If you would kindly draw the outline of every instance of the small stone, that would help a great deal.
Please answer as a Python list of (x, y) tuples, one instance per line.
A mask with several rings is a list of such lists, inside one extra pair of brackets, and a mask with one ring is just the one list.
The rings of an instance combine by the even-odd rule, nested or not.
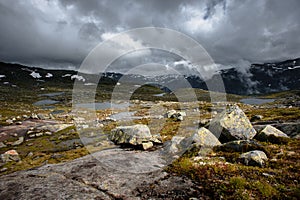
[(51, 155), (51, 158), (55, 159), (59, 159), (63, 157), (63, 155), (61, 154), (55, 154)]
[(22, 125), (22, 123), (23, 122), (20, 121), (16, 122), (16, 125)]
[(6, 123), (9, 125), (13, 124), (13, 120), (9, 119), (5, 121), (7, 122)]
[(153, 147), (153, 143), (151, 142), (145, 142), (147, 143), (142, 143), (142, 148), (145, 150), (147, 150)]
[(154, 143), (161, 144), (164, 142), (162, 142), (162, 138), (160, 134), (155, 134), (157, 135), (152, 135), (152, 139), (150, 140)]
[(177, 113), (176, 110), (170, 110), (166, 113), (166, 117), (169, 118), (170, 118)]
[(200, 120), (199, 124), (202, 126), (204, 126), (210, 122), (212, 120), (210, 119), (204, 119)]
[(45, 120), (47, 118), (46, 115), (40, 113), (36, 115), (38, 116), (37, 117), (42, 120)]
[(27, 155), (27, 157), (32, 157), (33, 156), (33, 152), (29, 152)]
[(53, 114), (50, 113), (49, 116), (50, 119), (55, 119), (55, 116), (54, 118)]
[(27, 119), (29, 117), (26, 115), (22, 115), (22, 118)]
[(58, 137), (58, 140), (66, 140), (68, 137), (69, 136), (63, 135), (62, 135)]
[(262, 173), (263, 176), (268, 177), (272, 177), (275, 176), (267, 173), (266, 173)]
[(183, 121), (183, 116), (178, 116), (177, 119), (179, 121)]
[(8, 145), (6, 145), (2, 142), (0, 142), (0, 148), (3, 148), (7, 146)]
[(168, 118), (173, 119), (177, 121), (183, 121), (183, 117), (187, 116), (186, 115), (186, 113), (184, 112), (178, 112), (175, 110), (170, 110), (164, 115)]
[(38, 116), (34, 113), (32, 113), (30, 118), (33, 119), (38, 119)]
[(43, 136), (43, 132), (39, 132), (41, 133), (36, 133), (35, 136), (38, 137)]
[(261, 115), (255, 115), (253, 116), (252, 116), (250, 120), (251, 122), (263, 119), (263, 116)]
[(43, 134), (50, 136), (53, 134), (49, 131), (47, 131)]
[(0, 172), (4, 172), (8, 170), (9, 169), (5, 167), (1, 169), (0, 168)]
[(245, 153), (242, 154), (241, 153), (240, 158), (245, 165), (259, 166), (262, 167), (266, 164), (265, 163), (268, 159), (265, 153), (262, 151), (254, 150), (256, 151), (252, 151)]
[(29, 130), (28, 132), (27, 130), (27, 135), (29, 135), (35, 132), (31, 130)]
[(212, 111), (211, 114), (212, 116), (216, 116), (218, 114), (217, 111)]
[(18, 137), (20, 138), (16, 141), (12, 143), (12, 146), (16, 146), (22, 144), (24, 141), (24, 137)]
[(17, 151), (15, 150), (11, 150), (7, 151), (3, 154), (1, 154), (1, 159), (3, 163), (6, 163), (12, 161), (19, 161), (21, 160)]
[(81, 126), (83, 127), (81, 128), (85, 129), (89, 128), (89, 125), (85, 124)]
[(98, 122), (97, 127), (103, 128), (104, 126), (104, 124), (100, 123), (99, 124)]

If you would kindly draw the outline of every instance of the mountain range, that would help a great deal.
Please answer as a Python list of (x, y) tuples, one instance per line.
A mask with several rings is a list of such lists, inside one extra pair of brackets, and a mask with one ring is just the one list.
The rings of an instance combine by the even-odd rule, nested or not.
[[(216, 71), (222, 78), (224, 83), (225, 89), (227, 93), (243, 95), (259, 94), (263, 94), (288, 90), (298, 90), (300, 87), (300, 58), (293, 59), (280, 62), (257, 64), (251, 64), (248, 69), (233, 68)], [(79, 73), (73, 70), (47, 69), (32, 67), (16, 64), (0, 62), (0, 85), (23, 88), (26, 87), (37, 88), (61, 85), (68, 88), (73, 86), (74, 80), (82, 81), (86, 86), (96, 84), (91, 82), (96, 75)], [(150, 84), (161, 87), (165, 92), (170, 92), (169, 88), (154, 83), (160, 83), (168, 85), (175, 85), (179, 80), (186, 79), (193, 88), (207, 89), (206, 82), (198, 76), (192, 75), (186, 75), (183, 77), (180, 75), (165, 75), (153, 77), (146, 77), (141, 75), (131, 74), (124, 75), (119, 73), (109, 72), (102, 74), (100, 82), (103, 84), (117, 84), (118, 81), (126, 82), (137, 85)]]

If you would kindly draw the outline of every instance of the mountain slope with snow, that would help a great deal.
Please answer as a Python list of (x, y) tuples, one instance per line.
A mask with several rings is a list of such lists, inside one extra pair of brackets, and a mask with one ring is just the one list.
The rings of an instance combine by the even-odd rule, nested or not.
[[(298, 90), (300, 87), (300, 58), (275, 63), (253, 64), (246, 70), (240, 70), (238, 65), (236, 68), (224, 69), (218, 72), (223, 79), (225, 89), (227, 93), (247, 95), (250, 94), (263, 94), (272, 92), (276, 92), (288, 90)], [(25, 66), (16, 64), (2, 63), (0, 61), (0, 84), (11, 85), (22, 88), (23, 87), (37, 87), (57, 86), (69, 88), (72, 88), (75, 80), (77, 80), (85, 83), (84, 85), (89, 86), (97, 84), (92, 81), (97, 75), (77, 73), (76, 71), (68, 70), (52, 70)], [(153, 77), (147, 77), (135, 74), (129, 74), (123, 75), (119, 73), (107, 72), (101, 76), (99, 83), (109, 85), (115, 85), (118, 83), (127, 83), (133, 86), (138, 85), (151, 84), (161, 88), (166, 92), (170, 92), (172, 87), (178, 89), (185, 86), (181, 82), (189, 83), (189, 87), (198, 88), (207, 90), (206, 82), (199, 77), (194, 75), (164, 75)]]

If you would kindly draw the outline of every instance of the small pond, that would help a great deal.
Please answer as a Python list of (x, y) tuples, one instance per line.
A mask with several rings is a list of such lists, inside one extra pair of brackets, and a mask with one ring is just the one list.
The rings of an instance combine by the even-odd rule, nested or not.
[(44, 99), (46, 100), (41, 100), (34, 103), (32, 104), (35, 106), (39, 106), (50, 105), (55, 104), (60, 102), (58, 101), (57, 101), (49, 99)]
[(136, 112), (121, 112), (119, 113), (118, 113), (110, 115), (110, 118), (114, 119), (118, 121), (126, 120), (141, 119), (143, 118), (140, 116), (134, 116), (134, 113)]
[(275, 99), (268, 99), (252, 98), (245, 98), (247, 99), (242, 99), (239, 101), (245, 104), (256, 105), (258, 105), (267, 103), (271, 103), (275, 101)]
[(100, 110), (112, 108), (113, 109), (122, 109), (129, 108), (127, 107), (131, 105), (132, 104), (124, 103), (117, 103), (119, 104), (108, 102), (98, 102), (94, 103), (86, 103), (76, 104), (76, 107), (92, 109)]
[(62, 95), (65, 93), (63, 92), (56, 92), (55, 93), (51, 93), (41, 94), (38, 96), (54, 97), (57, 96)]

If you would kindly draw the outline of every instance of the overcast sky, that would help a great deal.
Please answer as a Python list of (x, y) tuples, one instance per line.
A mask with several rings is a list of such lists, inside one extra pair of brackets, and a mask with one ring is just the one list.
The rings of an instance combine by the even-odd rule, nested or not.
[[(91, 50), (102, 41), (109, 38), (117, 33), (135, 28), (154, 26), (173, 29), (184, 33), (198, 41), (208, 52), (215, 62), (221, 66), (235, 66), (242, 67), (247, 63), (256, 63), (300, 57), (300, 11), (300, 0), (206, 0), (190, 1), (168, 0), (51, 0), (47, 1), (39, 0), (0, 0), (0, 60), (8, 62), (14, 62), (37, 66), (53, 68), (69, 68), (78, 67)], [(161, 54), (164, 62), (178, 61), (179, 57)], [(156, 52), (152, 56), (154, 61), (160, 60), (160, 54)]]

